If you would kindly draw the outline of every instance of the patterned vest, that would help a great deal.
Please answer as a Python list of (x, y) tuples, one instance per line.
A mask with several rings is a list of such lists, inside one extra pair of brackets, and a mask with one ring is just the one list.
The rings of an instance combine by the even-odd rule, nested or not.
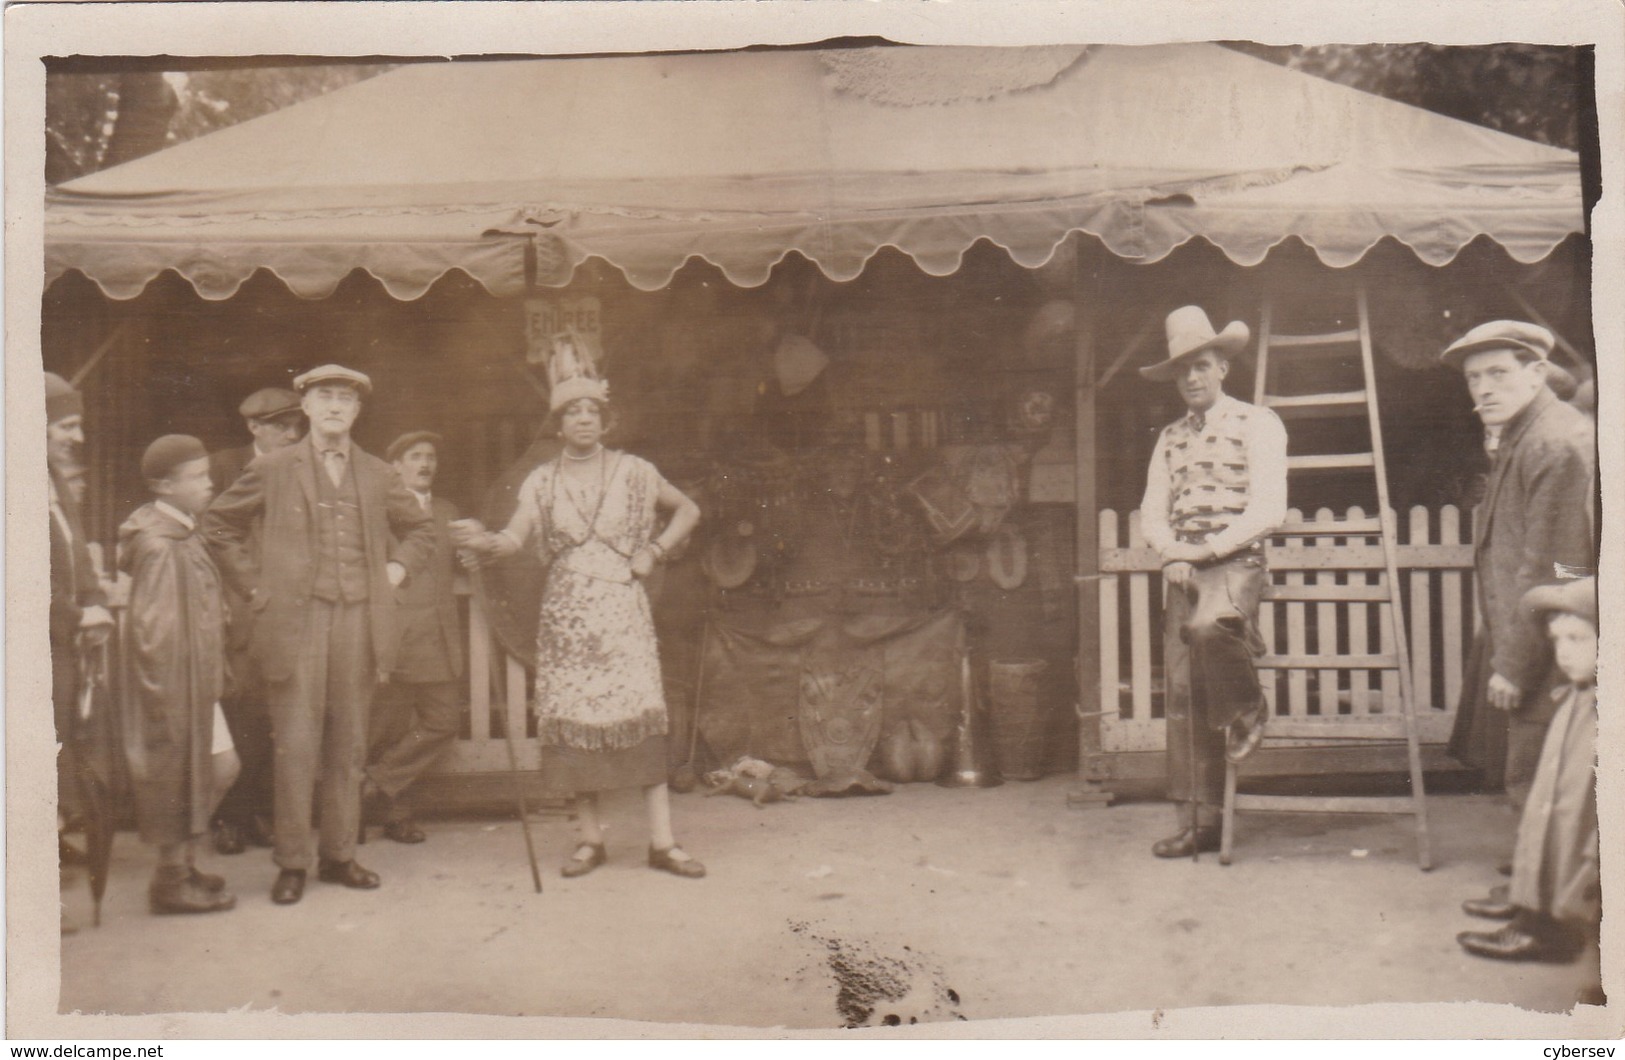
[(329, 601), (359, 602), (368, 598), (368, 583), (364, 548), (361, 536), (359, 497), (353, 472), (348, 465), (354, 462), (353, 449), (341, 485), (335, 488), (319, 457), (315, 475), (318, 489), (317, 522), (317, 563), (313, 594), (316, 598)]
[(1169, 524), (1179, 539), (1189, 543), (1202, 543), (1212, 534), (1228, 527), (1233, 518), (1247, 510), (1250, 482), (1247, 458), (1247, 424), (1257, 407), (1246, 403), (1226, 401), (1223, 415), (1211, 409), (1201, 430), (1188, 414), (1164, 430), (1170, 482)]

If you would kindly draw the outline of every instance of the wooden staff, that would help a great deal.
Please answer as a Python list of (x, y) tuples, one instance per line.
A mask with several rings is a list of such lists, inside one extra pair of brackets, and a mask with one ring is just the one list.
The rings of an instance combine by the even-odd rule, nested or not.
[[(523, 835), (535, 892), (539, 894), (543, 893), (543, 885), (533, 837), (531, 832), (523, 785), (523, 779), (519, 769), (510, 711), (510, 716), (504, 720), (503, 730), (510, 764), (510, 770), (513, 776), (517, 811)], [(486, 605), (487, 597), (483, 581), (483, 570), (473, 570), (471, 580), (474, 589), (476, 606), (481, 607), (488, 616), (492, 612)]]

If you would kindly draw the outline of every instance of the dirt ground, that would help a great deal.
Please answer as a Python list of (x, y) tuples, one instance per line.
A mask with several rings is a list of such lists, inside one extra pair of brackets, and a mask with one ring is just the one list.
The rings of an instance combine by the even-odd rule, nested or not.
[(1407, 820), (1258, 815), (1242, 819), (1235, 864), (1154, 860), (1148, 848), (1172, 823), (1169, 805), (1147, 801), (1094, 809), (1068, 806), (1069, 776), (984, 790), (910, 785), (889, 796), (785, 803), (759, 808), (734, 797), (675, 796), (674, 813), (682, 843), (711, 869), (705, 881), (683, 880), (647, 869), (641, 799), (629, 792), (608, 798), (610, 863), (583, 879), (562, 880), (557, 868), (572, 846), (564, 819), (536, 820), (546, 893), (534, 894), (516, 821), (466, 818), (428, 821), (429, 842), (413, 848), (373, 838), (359, 859), (384, 877), (380, 892), (353, 892), (312, 880), (299, 906), (272, 906), (269, 852), (206, 859), (240, 896), (234, 913), (196, 918), (150, 917), (144, 907), (150, 855), (133, 836), (120, 836), (102, 926), (92, 929), (82, 876), (65, 899), (69, 917), (84, 927), (62, 941), (61, 1012), (443, 1012), (575, 1016), (814, 1030), (861, 1024), (1120, 1012), (1258, 1003), (1343, 1006), (1377, 1002), (1486, 1001), (1549, 1012), (1571, 1009), (1585, 966), (1509, 965), (1467, 956), (1453, 940), (1457, 930), (1493, 926), (1464, 917), (1457, 905), (1490, 885), (1511, 821), (1496, 798), (1456, 795), (1430, 798), (1437, 868), (1419, 872)]

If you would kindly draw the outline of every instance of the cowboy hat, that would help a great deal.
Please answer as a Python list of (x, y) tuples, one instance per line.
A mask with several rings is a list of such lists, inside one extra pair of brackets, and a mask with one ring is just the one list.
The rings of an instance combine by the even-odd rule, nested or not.
[(1165, 326), (1169, 355), (1167, 359), (1156, 364), (1139, 368), (1142, 377), (1155, 381), (1171, 381), (1174, 377), (1179, 363), (1206, 350), (1217, 349), (1229, 357), (1241, 351), (1250, 340), (1250, 330), (1244, 322), (1232, 321), (1221, 331), (1216, 333), (1206, 313), (1201, 307), (1192, 305), (1176, 309), (1167, 316)]

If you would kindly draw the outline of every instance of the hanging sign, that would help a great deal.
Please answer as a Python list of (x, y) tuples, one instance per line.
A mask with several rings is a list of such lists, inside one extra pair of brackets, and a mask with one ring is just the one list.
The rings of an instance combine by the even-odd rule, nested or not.
[(602, 350), (600, 299), (589, 294), (526, 299), (525, 306), (526, 347), (528, 364), (545, 365), (551, 355), (553, 336), (571, 328), (584, 338), (591, 349)]

